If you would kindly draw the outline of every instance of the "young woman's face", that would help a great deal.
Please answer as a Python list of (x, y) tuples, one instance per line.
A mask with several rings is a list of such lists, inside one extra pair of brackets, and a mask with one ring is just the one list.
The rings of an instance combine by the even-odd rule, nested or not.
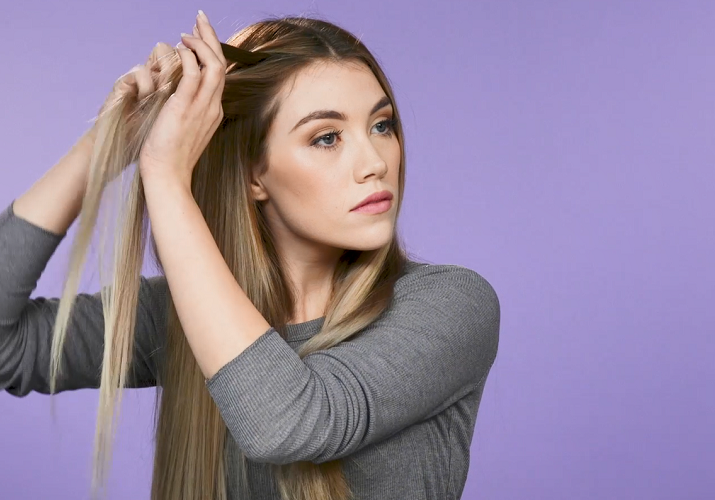
[[(251, 185), (255, 199), (263, 200), (271, 228), (279, 246), (302, 251), (318, 248), (329, 250), (372, 250), (387, 244), (392, 236), (396, 215), (400, 158), (400, 146), (392, 125), (393, 107), (371, 70), (362, 64), (321, 62), (304, 69), (288, 82), (279, 97), (280, 106), (267, 139), (267, 170)], [(370, 214), (351, 210), (368, 196), (385, 189), (393, 195), (388, 211)]]

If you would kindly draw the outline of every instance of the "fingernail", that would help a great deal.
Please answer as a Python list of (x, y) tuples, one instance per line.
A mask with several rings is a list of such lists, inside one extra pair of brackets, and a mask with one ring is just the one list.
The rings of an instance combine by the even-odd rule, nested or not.
[(208, 22), (208, 19), (206, 15), (202, 10), (198, 10), (198, 15), (204, 20)]
[(193, 30), (193, 32), (194, 36), (199, 37), (200, 35), (200, 34), (196, 25), (194, 25)]

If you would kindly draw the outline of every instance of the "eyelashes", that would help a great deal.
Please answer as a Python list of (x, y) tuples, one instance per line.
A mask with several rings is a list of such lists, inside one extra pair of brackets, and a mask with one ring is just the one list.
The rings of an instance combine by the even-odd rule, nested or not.
[[(343, 131), (335, 129), (325, 134), (324, 134), (312, 141), (310, 145), (319, 149), (328, 150), (332, 150), (338, 147), (338, 141)], [(391, 138), (394, 134), (398, 125), (397, 119), (392, 118), (390, 119), (385, 119), (377, 123), (374, 127), (382, 126), (386, 127), (385, 131), (377, 133), (386, 137)], [(330, 144), (321, 144), (319, 143), (325, 139), (333, 139)]]
[(333, 137), (335, 141), (341, 136), (343, 130), (333, 130), (328, 133), (321, 136), (311, 142), (311, 146), (315, 147), (319, 149), (330, 150), (337, 148), (337, 142), (332, 143), (327, 145), (321, 145), (320, 141), (327, 138)]

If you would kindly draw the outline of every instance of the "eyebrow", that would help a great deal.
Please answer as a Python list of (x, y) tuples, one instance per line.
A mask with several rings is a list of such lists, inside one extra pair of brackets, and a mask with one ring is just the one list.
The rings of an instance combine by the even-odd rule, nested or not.
[[(309, 121), (320, 119), (335, 119), (345, 121), (347, 121), (347, 116), (343, 113), (332, 110), (319, 110), (310, 113), (296, 123), (289, 133), (292, 132)], [(385, 95), (375, 104), (370, 112), (370, 116), (385, 107), (393, 105), (388, 95)]]

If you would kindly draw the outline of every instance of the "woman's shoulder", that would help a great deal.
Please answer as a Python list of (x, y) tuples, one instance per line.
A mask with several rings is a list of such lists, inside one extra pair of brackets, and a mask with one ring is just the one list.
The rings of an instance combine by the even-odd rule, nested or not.
[[(480, 311), (491, 310), (499, 317), (500, 305), (497, 293), (487, 279), (476, 271), (462, 265), (429, 263), (413, 259), (407, 259), (401, 275), (395, 283), (393, 307), (402, 302), (422, 301), (434, 305), (440, 304), (440, 309), (448, 313), (447, 309), (464, 310), (465, 305), (474, 306)], [(142, 276), (139, 300), (145, 306), (145, 310), (152, 311), (160, 328), (165, 326), (165, 310), (169, 294), (168, 285), (164, 275), (148, 277)]]
[(467, 267), (456, 264), (437, 264), (408, 259), (403, 273), (395, 284), (395, 293), (400, 295), (415, 292), (426, 292), (442, 296), (454, 293), (465, 293), (484, 302), (490, 303), (498, 309), (499, 301), (496, 291), (487, 279), (476, 271)]
[(389, 332), (388, 338), (403, 340), (398, 333), (403, 333), (411, 345), (417, 345), (421, 355), (433, 349), (437, 356), (446, 352), (455, 360), (462, 358), (469, 361), (475, 370), (473, 380), (480, 380), (494, 361), (498, 350), (500, 323), (500, 303), (494, 288), (480, 273), (463, 265), (451, 264), (436, 264), (411, 260), (395, 284), (392, 303), (368, 331), (367, 337), (373, 336), (379, 338), (385, 331)]

